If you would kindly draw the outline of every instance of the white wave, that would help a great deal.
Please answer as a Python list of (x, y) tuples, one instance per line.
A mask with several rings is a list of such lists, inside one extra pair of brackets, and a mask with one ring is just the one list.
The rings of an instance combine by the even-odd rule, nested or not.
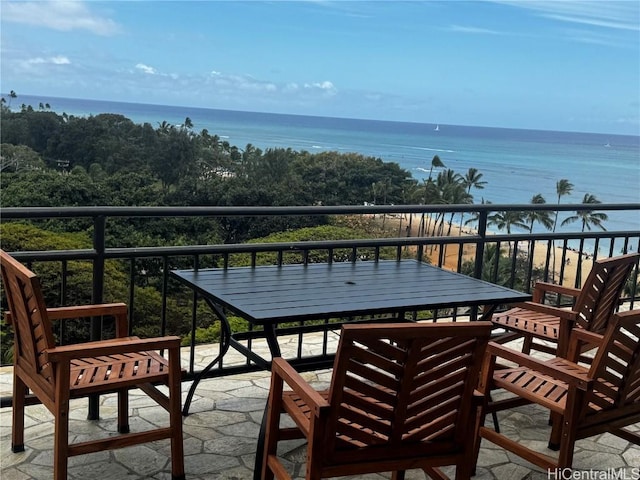
[(455, 151), (453, 150), (445, 149), (441, 149), (425, 147), (409, 147), (409, 148), (418, 150), (431, 151), (440, 152), (451, 153), (455, 153)]

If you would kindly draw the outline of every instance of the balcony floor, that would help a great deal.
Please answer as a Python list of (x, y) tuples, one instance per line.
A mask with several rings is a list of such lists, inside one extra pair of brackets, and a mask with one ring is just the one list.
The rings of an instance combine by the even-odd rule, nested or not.
[[(184, 440), (186, 476), (189, 480), (243, 480), (252, 478), (257, 437), (269, 386), (268, 373), (259, 372), (205, 380), (199, 385), (188, 416), (184, 420)], [(25, 452), (13, 454), (10, 449), (11, 409), (0, 409), (0, 477), (4, 480), (51, 479), (53, 472), (53, 418), (45, 408), (39, 405), (26, 408)], [(168, 440), (133, 447), (70, 458), (68, 479), (133, 480), (151, 479), (165, 480), (170, 478), (170, 448)], [(612, 435), (605, 434), (577, 442), (574, 464), (575, 470), (616, 470), (605, 478), (638, 478), (637, 468), (640, 464), (640, 448)], [(483, 440), (476, 478), (480, 480), (507, 479), (548, 479), (547, 473), (523, 460)], [(500, 415), (500, 424), (503, 431), (519, 441), (544, 450), (548, 438), (547, 411), (527, 406)], [(73, 441), (105, 435), (115, 431), (116, 415), (115, 395), (101, 397), (100, 421), (86, 421), (86, 400), (72, 400), (70, 431)], [(146, 396), (132, 391), (130, 403), (132, 410), (131, 431), (139, 431), (151, 424), (166, 424), (168, 417), (165, 412)], [(304, 443), (291, 441), (285, 443), (282, 452), (295, 479), (304, 478)], [(2, 368), (0, 372), (0, 393), (7, 396), (11, 391), (12, 368)], [(315, 386), (328, 386), (330, 371), (303, 373)], [(204, 361), (211, 350), (210, 346), (198, 347), (199, 361)], [(425, 479), (425, 475), (417, 470), (407, 473), (407, 480)], [(391, 475), (367, 475), (353, 478), (384, 479)], [(183, 401), (190, 385), (183, 383)], [(616, 476), (622, 468), (627, 476)], [(449, 468), (444, 471), (451, 475), (454, 469)]]

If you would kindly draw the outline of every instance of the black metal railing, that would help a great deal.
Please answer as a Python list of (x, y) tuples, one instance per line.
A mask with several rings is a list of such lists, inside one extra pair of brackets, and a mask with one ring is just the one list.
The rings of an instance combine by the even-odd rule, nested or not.
[[(580, 231), (505, 233), (490, 230), (492, 214), (496, 212), (573, 212), (593, 209), (593, 205), (489, 205), (288, 207), (123, 207), (5, 208), (2, 212), (2, 222), (39, 222), (60, 219), (84, 220), (89, 224), (93, 239), (91, 248), (67, 250), (26, 251), (19, 247), (9, 253), (32, 267), (44, 262), (56, 262), (60, 264), (56, 295), (59, 305), (66, 305), (73, 296), (68, 280), (70, 262), (89, 262), (91, 266), (91, 303), (105, 302), (106, 266), (115, 261), (120, 271), (127, 271), (128, 296), (117, 300), (129, 303), (130, 330), (135, 332), (140, 300), (138, 286), (152, 284), (162, 297), (158, 320), (153, 332), (162, 335), (173, 332), (168, 317), (170, 302), (186, 303), (191, 310), (180, 327), (188, 332), (184, 336), (190, 352), (186, 379), (192, 379), (202, 368), (196, 360), (197, 331), (202, 313), (201, 302), (194, 292), (186, 292), (169, 277), (170, 270), (176, 268), (228, 267), (239, 263), (254, 265), (261, 263), (303, 263), (317, 261), (354, 261), (412, 257), (513, 288), (529, 291), (536, 280), (552, 281), (563, 284), (571, 279), (571, 286), (580, 287), (582, 265), (599, 258), (640, 250), (640, 204), (598, 204), (597, 211), (622, 215), (633, 228), (623, 231)], [(310, 216), (326, 219), (361, 218), (394, 227), (378, 231), (374, 238), (336, 239), (270, 243), (220, 243), (209, 245), (119, 246), (110, 231), (110, 222), (132, 219), (153, 221), (186, 218), (222, 219), (272, 217), (285, 218), (306, 218)], [(474, 219), (473, 228), (463, 233), (431, 232), (435, 217), (451, 219), (456, 213)], [(248, 360), (231, 364), (221, 363), (206, 376), (217, 376), (254, 370), (257, 366)], [(636, 267), (624, 298), (627, 307), (632, 308), (637, 304), (638, 271)], [(91, 338), (96, 339), (103, 335), (104, 324), (99, 318), (91, 321)], [(465, 311), (428, 312), (434, 318), (467, 316)], [(302, 355), (303, 336), (299, 337), (298, 355)], [(57, 335), (65, 336), (62, 329)]]

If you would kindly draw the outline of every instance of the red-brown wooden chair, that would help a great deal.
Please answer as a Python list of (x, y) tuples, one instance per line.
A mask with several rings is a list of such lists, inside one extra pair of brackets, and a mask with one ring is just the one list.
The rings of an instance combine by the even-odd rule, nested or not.
[[(491, 322), (473, 323), (344, 325), (336, 356), (330, 389), (320, 392), (313, 390), (285, 360), (276, 357), (273, 362), (271, 387), (265, 419), (265, 447), (262, 462), (262, 479), (291, 479), (277, 453), (278, 441), (306, 437), (307, 447), (306, 479), (311, 480), (336, 476), (392, 471), (394, 479), (403, 479), (405, 470), (419, 468), (436, 478), (445, 478), (438, 466), (456, 465), (456, 479), (468, 479), (475, 467), (472, 462), (483, 399), (475, 393), (483, 354), (491, 331)], [(281, 413), (287, 413), (297, 425), (293, 428), (280, 428)], [(284, 382), (293, 390), (284, 390)]]
[[(167, 337), (143, 339), (127, 336), (127, 308), (125, 304), (111, 304), (50, 308), (46, 308), (37, 275), (0, 249), (0, 266), (9, 309), (7, 318), (14, 331), (14, 358), (12, 448), (14, 452), (24, 451), (24, 421), (25, 405), (40, 402), (54, 415), (54, 480), (63, 480), (67, 478), (68, 457), (165, 439), (171, 439), (171, 467), (173, 479), (184, 479), (184, 464), (182, 439), (180, 341), (179, 337)], [(110, 392), (118, 392), (118, 435), (102, 439), (69, 444), (69, 399)], [(51, 321), (76, 318), (102, 317), (111, 315), (116, 321), (116, 339), (56, 347)], [(129, 433), (128, 408), (128, 389), (140, 388), (169, 412), (169, 426), (137, 433)], [(154, 386), (162, 383), (169, 388), (168, 397)], [(162, 349), (168, 351), (168, 360), (155, 352)]]
[[(487, 403), (485, 414), (532, 403), (539, 405), (550, 410), (553, 419), (548, 448), (559, 451), (557, 458), (527, 447), (489, 427), (480, 427), (480, 436), (545, 469), (562, 469), (572, 467), (575, 441), (605, 432), (611, 433), (640, 446), (640, 436), (624, 428), (640, 421), (640, 309), (616, 314), (611, 318), (603, 335), (576, 328), (572, 331), (567, 358), (559, 357), (544, 361), (491, 342), (488, 347), (481, 376), (480, 390), (486, 394), (495, 389), (503, 389), (514, 395), (509, 398)], [(597, 349), (596, 355), (589, 366), (577, 363), (583, 342)], [(495, 368), (497, 358), (515, 363), (518, 367), (508, 368)]]
[[(567, 287), (544, 282), (537, 282), (534, 288), (532, 301), (519, 304), (504, 312), (493, 315), (492, 320), (495, 326), (505, 329), (507, 333), (497, 342), (504, 343), (518, 337), (524, 337), (522, 353), (529, 353), (534, 350), (562, 356), (566, 355), (571, 330), (576, 326), (597, 333), (602, 333), (606, 329), (607, 323), (619, 305), (620, 297), (629, 274), (640, 257), (639, 252), (595, 261), (589, 275), (581, 289)], [(544, 303), (546, 293), (573, 297), (574, 301), (572, 308), (561, 308)], [(546, 341), (548, 343), (537, 342), (533, 339)]]

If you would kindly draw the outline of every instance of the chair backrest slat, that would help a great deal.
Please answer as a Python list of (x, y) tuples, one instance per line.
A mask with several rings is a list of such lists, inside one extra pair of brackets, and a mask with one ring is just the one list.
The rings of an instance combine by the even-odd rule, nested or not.
[(589, 415), (605, 411), (611, 411), (620, 410), (631, 405), (636, 405), (640, 412), (640, 311), (630, 311), (614, 315), (604, 335), (603, 342), (599, 348), (590, 368), (589, 376), (596, 380), (593, 391), (586, 397), (585, 414)]
[(577, 322), (582, 328), (598, 333), (604, 333), (609, 320), (617, 308), (620, 297), (626, 281), (632, 269), (638, 262), (640, 254), (634, 253), (595, 261), (577, 299), (574, 307), (578, 314)]
[(344, 325), (334, 366), (329, 402), (334, 407), (329, 416), (326, 431), (333, 432), (324, 441), (327, 458), (336, 452), (367, 447), (380, 447), (380, 455), (396, 453), (402, 449), (433, 448), (433, 444), (461, 445), (466, 439), (469, 422), (473, 422), (472, 396), (477, 383), (481, 362), (491, 331), (491, 322), (473, 322), (465, 324)]

